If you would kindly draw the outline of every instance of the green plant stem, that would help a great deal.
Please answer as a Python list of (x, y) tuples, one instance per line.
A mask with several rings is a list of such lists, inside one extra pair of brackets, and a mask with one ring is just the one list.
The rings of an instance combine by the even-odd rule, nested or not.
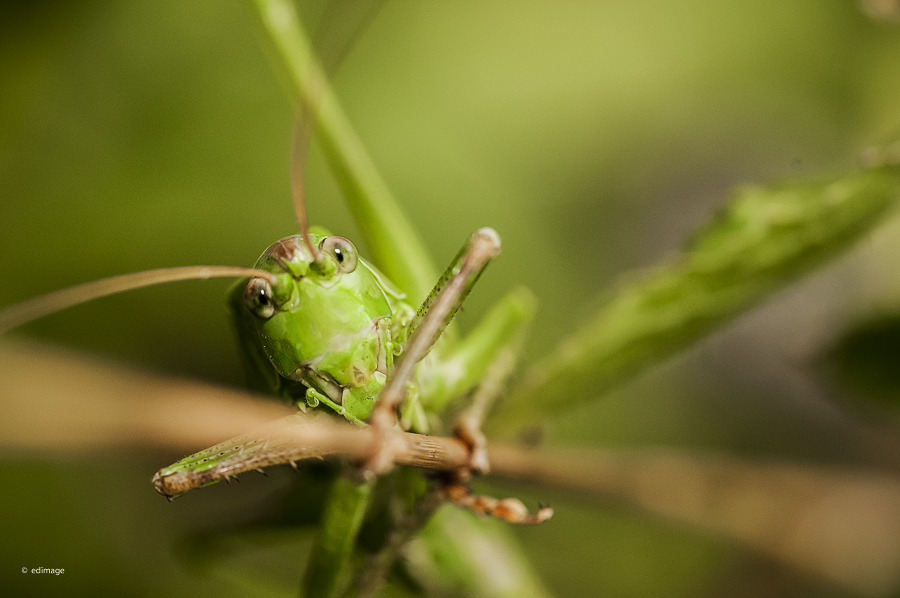
[(307, 598), (328, 598), (334, 594), (343, 571), (352, 554), (358, 532), (371, 496), (373, 482), (355, 483), (342, 476), (338, 476), (333, 483), (326, 502), (326, 507), (323, 519), (303, 581), (303, 595)]

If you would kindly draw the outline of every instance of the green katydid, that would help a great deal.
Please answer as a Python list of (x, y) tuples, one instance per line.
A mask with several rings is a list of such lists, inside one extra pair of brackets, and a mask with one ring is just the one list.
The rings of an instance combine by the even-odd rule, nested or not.
[[(261, 257), (254, 268), (204, 266), (155, 270), (95, 281), (12, 306), (0, 312), (0, 332), (73, 305), (126, 290), (178, 280), (219, 276), (253, 276), (234, 285), (228, 297), (252, 385), (311, 407), (322, 404), (354, 423), (364, 425), (382, 394), (393, 394), (379, 413), (384, 416), (402, 405), (402, 427), (423, 433), (449, 401), (473, 390), (493, 363), (518, 341), (533, 312), (529, 295), (514, 292), (489, 313), (485, 320), (469, 337), (433, 359), (422, 360), (448, 323), (488, 262), (499, 252), (499, 236), (491, 229), (480, 229), (458, 255), (417, 312), (404, 300), (406, 296), (372, 265), (360, 257), (350, 240), (320, 232), (307, 232), (277, 241)], [(202, 458), (191, 457), (157, 474), (157, 489), (168, 495), (163, 479), (175, 472), (206, 472), (224, 462), (204, 452)], [(401, 373), (388, 384), (396, 356), (402, 353), (410, 338), (409, 350), (395, 369)], [(237, 461), (248, 461), (251, 452), (242, 446)], [(465, 438), (479, 435), (476, 429), (467, 429)], [(536, 518), (509, 518), (514, 521), (533, 522)], [(382, 429), (393, 427), (388, 414)], [(303, 211), (302, 195), (298, 195), (298, 210)]]
[[(349, 240), (337, 236), (310, 234), (308, 238), (319, 255), (315, 257), (299, 235), (279, 240), (264, 253), (255, 267), (273, 274), (276, 283), (260, 276), (234, 286), (229, 299), (247, 359), (259, 366), (259, 375), (268, 378), (272, 390), (315, 407), (320, 401), (353, 422), (362, 424), (369, 416), (393, 366), (394, 356), (399, 354), (415, 323), (422, 320), (405, 300), (405, 295), (362, 258)], [(451, 381), (447, 363), (428, 364), (419, 375), (420, 383), (430, 390), (416, 402), (417, 391), (410, 391), (407, 410), (411, 412), (409, 428), (420, 431), (428, 430), (422, 407), (434, 411), (478, 381), (493, 353), (513, 335), (523, 316), (514, 313), (500, 316), (510, 321), (480, 345), (463, 351), (453, 366), (463, 374)], [(496, 244), (496, 235), (489, 228), (479, 234)], [(417, 314), (427, 315), (427, 303)]]

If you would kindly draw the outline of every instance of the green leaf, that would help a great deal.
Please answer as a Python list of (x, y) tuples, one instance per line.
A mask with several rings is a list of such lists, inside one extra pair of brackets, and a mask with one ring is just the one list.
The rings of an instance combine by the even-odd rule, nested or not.
[(500, 406), (488, 427), (491, 433), (510, 433), (560, 410), (587, 402), (664, 358), (685, 349), (815, 267), (835, 256), (871, 229), (897, 200), (900, 170), (892, 165), (849, 175), (815, 182), (789, 182), (772, 186), (739, 190), (724, 209), (696, 234), (687, 246), (663, 265), (640, 275), (629, 277), (582, 328), (563, 341), (554, 353), (530, 370), (523, 381)]

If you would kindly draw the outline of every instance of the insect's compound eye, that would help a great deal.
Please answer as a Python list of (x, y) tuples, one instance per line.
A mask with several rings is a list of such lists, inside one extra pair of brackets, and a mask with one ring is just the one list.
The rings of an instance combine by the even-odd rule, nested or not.
[(248, 309), (256, 316), (261, 319), (269, 319), (275, 314), (275, 305), (271, 286), (269, 282), (262, 278), (253, 278), (247, 285), (244, 294), (244, 302)]
[(324, 238), (320, 245), (320, 250), (332, 256), (335, 260), (339, 272), (346, 273), (352, 272), (356, 269), (358, 262), (358, 256), (355, 246), (348, 239), (338, 236), (333, 236)]

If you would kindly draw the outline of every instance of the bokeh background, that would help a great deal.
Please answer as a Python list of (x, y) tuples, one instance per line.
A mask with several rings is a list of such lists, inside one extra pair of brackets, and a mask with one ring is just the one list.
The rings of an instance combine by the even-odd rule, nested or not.
[[(333, 84), (381, 172), (442, 266), (474, 228), (490, 224), (503, 238), (503, 254), (483, 277), (460, 319), (469, 328), (504, 291), (521, 283), (536, 292), (541, 305), (524, 360), (548, 354), (624, 273), (663, 260), (739, 186), (852, 169), (862, 148), (885, 139), (900, 126), (900, 25), (870, 19), (850, 0), (654, 1), (387, 3), (351, 49)], [(207, 264), (250, 265), (271, 242), (296, 231), (287, 183), (291, 104), (249, 3), (238, 1), (91, 2), (6, 2), (0, 12), (0, 306), (102, 276), (164, 266)], [(548, 445), (626, 449), (655, 446), (802, 463), (900, 469), (895, 401), (900, 385), (890, 372), (900, 354), (899, 223), (895, 218), (835, 263), (781, 293), (688, 353), (583, 409), (561, 415), (546, 431)], [(236, 595), (240, 590), (185, 566), (177, 548), (189, 533), (247, 517), (289, 484), (281, 472), (232, 487), (212, 487), (168, 505), (148, 484), (154, 471), (180, 457), (179, 449), (67, 454), (6, 447), (0, 455), (0, 581), (19, 595)], [(552, 501), (558, 514), (547, 526), (515, 530), (549, 588), (560, 596), (813, 596), (896, 595), (900, 582), (866, 589), (844, 587), (727, 540), (619, 503), (494, 483), (484, 488)], [(22, 328), (15, 337), (60, 345), (113, 362), (232, 385), (242, 381), (223, 299), (227, 282), (210, 280), (142, 290), (69, 310)], [(309, 164), (309, 219), (351, 239), (357, 231), (316, 148)], [(249, 553), (277, 577), (296, 577), (304, 536), (261, 539)], [(315, 30), (327, 5), (316, 0), (299, 6), (308, 28)], [(64, 567), (64, 576), (24, 576), (21, 567)], [(0, 382), (0, 403), (25, 399), (6, 395)], [(856, 331), (857, 346), (841, 341)], [(884, 367), (865, 370), (877, 358)]]

